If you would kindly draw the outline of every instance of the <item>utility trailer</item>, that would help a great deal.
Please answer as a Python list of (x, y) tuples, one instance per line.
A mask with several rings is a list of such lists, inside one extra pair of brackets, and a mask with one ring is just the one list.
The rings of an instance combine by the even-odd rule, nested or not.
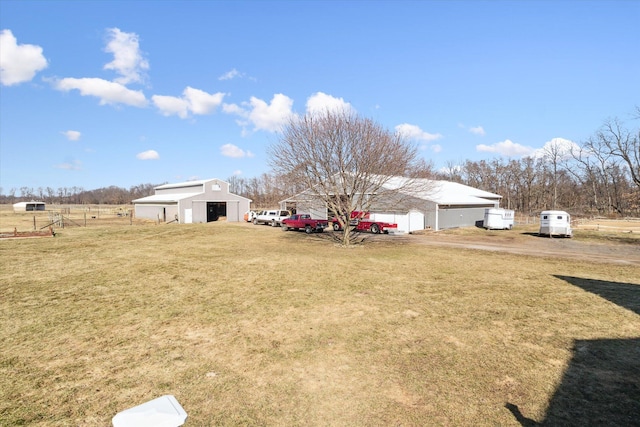
[[(356, 231), (365, 232), (370, 232), (374, 234), (384, 233), (387, 234), (391, 231), (393, 232), (397, 231), (398, 225), (394, 223), (390, 223), (371, 219), (368, 212), (359, 212), (355, 211), (351, 213), (351, 219), (349, 225), (353, 227)], [(334, 231), (340, 231), (343, 229), (343, 225), (339, 219), (334, 217), (332, 220), (332, 224)]]
[(552, 210), (541, 211), (539, 235), (544, 236), (548, 235), (550, 237), (556, 236), (567, 237), (572, 237), (571, 220), (570, 214), (564, 211)]
[(483, 228), (489, 230), (496, 229), (501, 230), (512, 229), (514, 224), (514, 219), (515, 211), (506, 209), (498, 208), (487, 208), (484, 215)]

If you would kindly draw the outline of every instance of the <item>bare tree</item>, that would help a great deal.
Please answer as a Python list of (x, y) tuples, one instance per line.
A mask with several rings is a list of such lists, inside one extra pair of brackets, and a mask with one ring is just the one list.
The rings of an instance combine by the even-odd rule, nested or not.
[(552, 192), (551, 209), (556, 209), (558, 197), (558, 177), (561, 161), (567, 156), (567, 149), (561, 142), (560, 144), (556, 138), (543, 148), (543, 157), (547, 163), (551, 166), (552, 172)]
[(419, 159), (417, 148), (407, 142), (402, 135), (391, 133), (374, 121), (346, 111), (327, 111), (323, 113), (291, 118), (283, 130), (278, 141), (269, 148), (270, 165), (277, 174), (301, 185), (307, 189), (301, 197), (321, 203), (336, 216), (343, 226), (342, 244), (347, 247), (352, 241), (352, 229), (348, 226), (353, 211), (368, 211), (382, 203), (393, 203), (398, 206), (407, 199), (417, 184), (429, 168), (427, 164)]
[[(620, 158), (627, 165), (632, 180), (636, 186), (640, 187), (640, 128), (631, 131), (624, 127), (622, 122), (616, 119), (606, 121), (599, 131), (597, 132), (593, 141), (593, 148), (603, 153)], [(640, 106), (636, 114), (638, 119), (640, 119)]]
[(462, 162), (455, 162), (449, 159), (444, 167), (442, 172), (439, 174), (445, 179), (454, 182), (463, 183), (462, 170)]

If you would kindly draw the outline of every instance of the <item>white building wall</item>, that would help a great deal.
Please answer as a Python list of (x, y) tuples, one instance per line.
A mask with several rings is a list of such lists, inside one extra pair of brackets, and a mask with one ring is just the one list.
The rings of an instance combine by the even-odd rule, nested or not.
[(148, 219), (161, 222), (167, 222), (175, 220), (175, 217), (178, 213), (178, 208), (177, 204), (170, 205), (166, 204), (135, 204), (135, 217), (139, 219)]
[(187, 185), (178, 187), (162, 188), (155, 188), (155, 194), (158, 195), (180, 194), (189, 193), (203, 193), (203, 185), (200, 183), (193, 185)]
[(370, 214), (370, 219), (383, 222), (394, 223), (398, 225), (398, 231), (408, 233), (425, 229), (425, 215), (417, 210), (413, 210), (408, 212), (374, 212)]

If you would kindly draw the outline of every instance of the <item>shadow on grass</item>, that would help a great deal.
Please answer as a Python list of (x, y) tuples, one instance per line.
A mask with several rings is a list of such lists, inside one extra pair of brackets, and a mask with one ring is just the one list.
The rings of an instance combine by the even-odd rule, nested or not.
[(550, 235), (546, 234), (542, 235), (537, 232), (522, 232), (519, 234), (523, 235), (537, 237), (548, 239), (570, 239), (569, 237), (558, 235)]
[(554, 276), (586, 291), (590, 292), (610, 301), (617, 305), (632, 311), (640, 316), (640, 284), (625, 283), (621, 283), (588, 279), (569, 276), (556, 275)]
[[(324, 232), (314, 232), (309, 234), (305, 233), (304, 228), (299, 230), (290, 230), (286, 232), (287, 235), (292, 236), (298, 235), (300, 237), (289, 237), (292, 238), (300, 238), (313, 239), (330, 242), (341, 245), (342, 243), (342, 231), (325, 230)], [(384, 235), (382, 234), (376, 235), (364, 232), (352, 231), (350, 239), (350, 245), (355, 246), (361, 245), (371, 240), (376, 238), (374, 237)]]
[[(505, 406), (522, 426), (528, 427), (535, 426), (640, 426), (640, 337), (636, 338), (618, 339), (575, 340), (573, 350), (573, 356), (559, 386), (551, 400), (544, 420), (539, 423), (524, 416), (516, 405), (508, 402)], [(555, 276), (587, 291), (591, 292), (640, 315), (640, 285), (628, 283), (619, 283), (564, 276)]]

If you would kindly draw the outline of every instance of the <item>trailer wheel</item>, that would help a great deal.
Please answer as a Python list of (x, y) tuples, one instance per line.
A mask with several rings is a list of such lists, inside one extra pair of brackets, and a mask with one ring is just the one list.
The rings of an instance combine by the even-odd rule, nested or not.
[(380, 232), (380, 228), (379, 225), (374, 223), (374, 224), (371, 225), (370, 229), (373, 234), (378, 234)]
[(305, 226), (305, 233), (310, 234), (314, 231), (313, 230), (311, 226), (310, 225), (306, 225), (308, 226)]
[(258, 225), (258, 221), (257, 218), (254, 218), (253, 220), (253, 224), (256, 225)]
[(283, 224), (282, 225), (282, 229), (283, 231), (287, 231), (288, 229), (287, 225)]
[(272, 220), (271, 222), (271, 226), (274, 227), (276, 227), (277, 224), (275, 220)]
[(336, 231), (340, 231), (341, 228), (339, 223), (338, 222), (334, 222), (336, 223), (333, 223), (333, 230)]

